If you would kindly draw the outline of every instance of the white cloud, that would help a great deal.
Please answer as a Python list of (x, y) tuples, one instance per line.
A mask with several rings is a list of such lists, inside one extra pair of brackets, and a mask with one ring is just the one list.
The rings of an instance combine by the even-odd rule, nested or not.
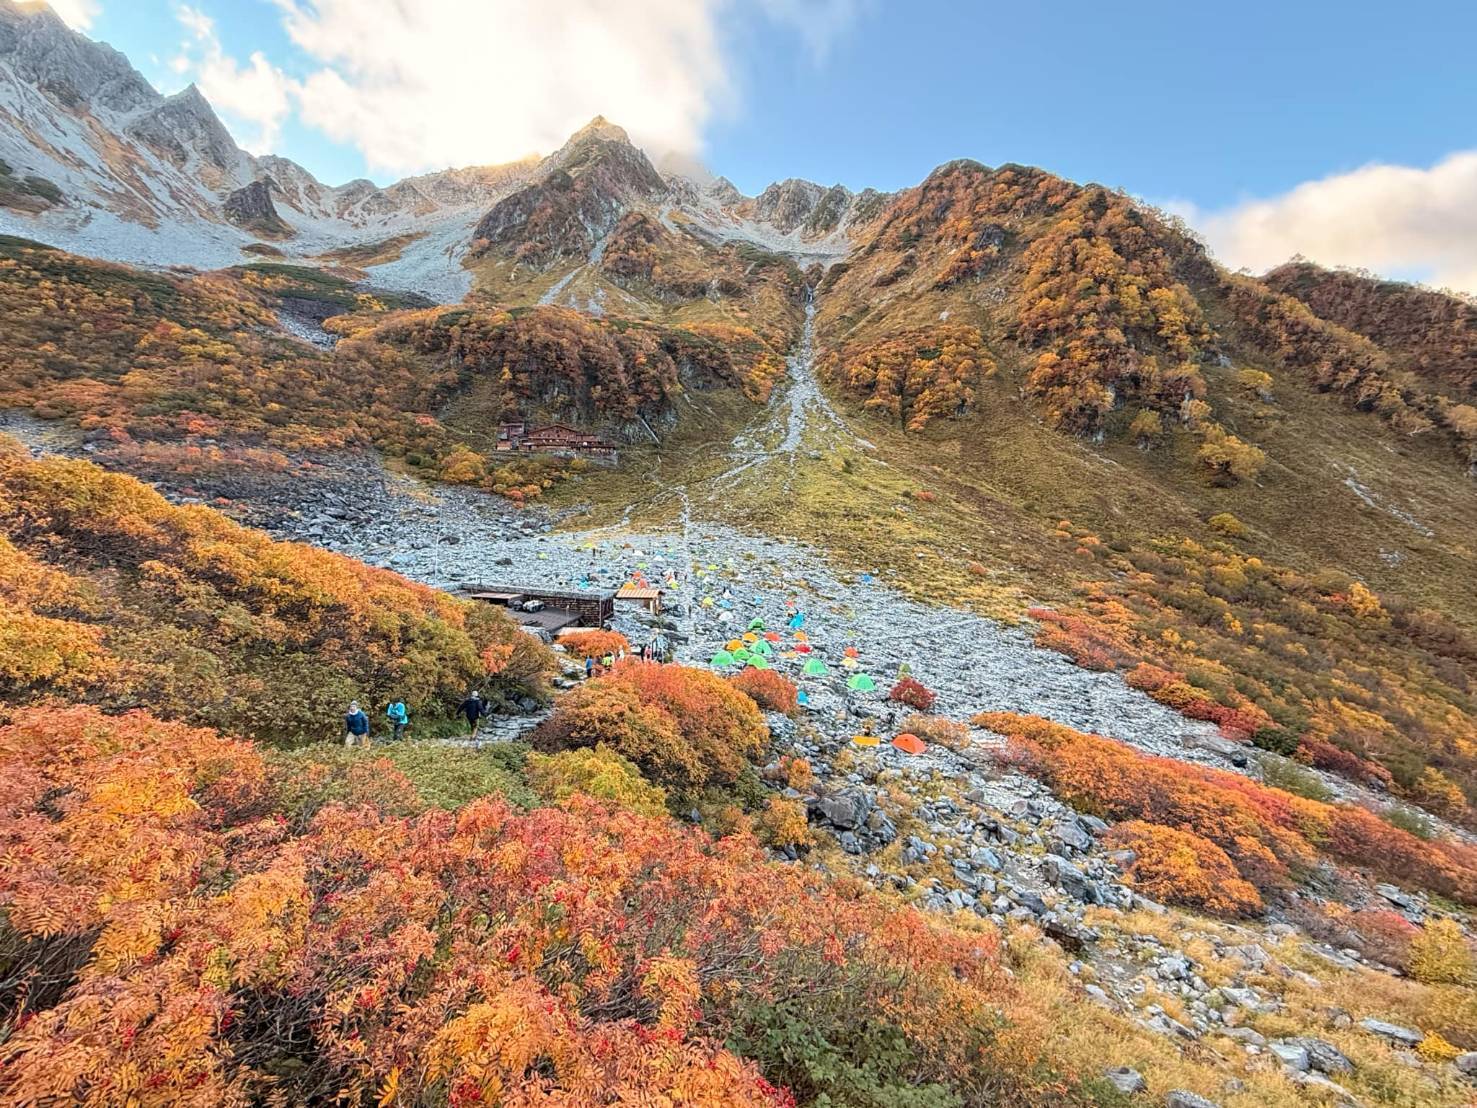
[(50, 7), (67, 25), (77, 30), (84, 30), (91, 26), (101, 9), (100, 0), (49, 0)]
[(1430, 168), (1376, 164), (1299, 185), (1281, 196), (1243, 203), (1222, 211), (1178, 210), (1201, 233), (1223, 263), (1262, 272), (1299, 253), (1323, 265), (1360, 267), (1386, 274), (1415, 276), (1431, 285), (1477, 293), (1477, 149), (1452, 154)]
[(733, 93), (722, 46), (724, 19), (757, 16), (798, 37), (817, 61), (823, 59), (833, 40), (874, 0), (562, 0), (558, 3), (495, 0), (275, 0), (290, 38), (318, 67), (301, 82), (299, 111), (303, 121), (337, 140), (357, 146), (373, 171), (408, 172), (458, 165), (501, 162), (553, 149), (598, 113), (627, 128), (634, 141), (653, 152), (695, 155), (708, 120), (731, 101)]
[[(254, 52), (244, 66), (225, 52), (208, 15), (197, 9), (182, 5), (176, 9), (177, 19), (189, 34), (170, 66), (177, 73), (191, 77), (214, 108), (224, 116), (228, 124), (236, 123), (237, 141), (252, 154), (263, 154), (273, 150), (292, 107), (291, 98), (297, 91), (297, 85), (260, 52)], [(253, 129), (249, 133), (240, 134), (242, 124)]]
[(277, 0), (289, 36), (319, 67), (302, 82), (300, 110), (304, 122), (360, 149), (373, 170), (399, 172), (441, 168), (447, 165), (500, 162), (556, 148), (570, 133), (599, 113), (628, 128), (634, 140), (658, 149), (697, 150), (705, 121), (730, 88), (718, 40), (717, 13), (724, 0), (564, 0), (556, 5), (505, 0)]

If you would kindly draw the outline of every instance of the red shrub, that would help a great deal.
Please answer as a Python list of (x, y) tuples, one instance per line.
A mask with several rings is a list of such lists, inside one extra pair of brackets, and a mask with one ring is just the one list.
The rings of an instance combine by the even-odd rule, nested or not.
[(904, 677), (894, 685), (889, 694), (889, 699), (922, 712), (929, 712), (936, 699), (936, 695), (919, 681), (910, 677)]

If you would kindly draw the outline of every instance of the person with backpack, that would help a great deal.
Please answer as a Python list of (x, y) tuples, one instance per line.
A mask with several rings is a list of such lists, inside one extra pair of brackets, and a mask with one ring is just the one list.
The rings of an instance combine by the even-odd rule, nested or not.
[(386, 714), (393, 726), (393, 740), (398, 742), (403, 739), (404, 731), (408, 724), (408, 711), (403, 699), (398, 699), (387, 706)]
[(480, 691), (475, 691), (459, 706), (458, 713), (468, 720), (470, 728), (470, 735), (479, 750), (480, 742), (478, 738), (480, 720), (487, 714), (487, 705), (480, 695)]
[(355, 700), (350, 702), (349, 709), (344, 718), (345, 730), (344, 742), (346, 747), (353, 747), (357, 743), (367, 748), (370, 744), (369, 733), (370, 725), (368, 715), (361, 710), (359, 703)]

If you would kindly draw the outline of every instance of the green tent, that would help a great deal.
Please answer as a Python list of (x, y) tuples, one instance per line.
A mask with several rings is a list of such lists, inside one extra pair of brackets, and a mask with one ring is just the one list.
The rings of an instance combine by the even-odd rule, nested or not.
[(726, 650), (719, 650), (710, 660), (710, 665), (717, 667), (729, 666), (735, 662), (733, 654)]
[(747, 649), (742, 648), (732, 653), (733, 660), (737, 662), (747, 662), (751, 659), (752, 655)]
[(769, 643), (762, 640), (753, 645), (751, 649), (751, 653), (767, 657), (772, 656), (773, 650)]
[(824, 675), (828, 670), (824, 662), (817, 658), (812, 657), (806, 661), (802, 671), (805, 675), (814, 676)]
[(770, 668), (770, 664), (764, 657), (756, 656), (749, 659), (748, 666), (758, 669), (766, 669)]
[(748, 630), (755, 631), (761, 631), (765, 629), (765, 623), (763, 619), (757, 617), (752, 619), (748, 625)]
[(848, 680), (848, 686), (852, 691), (867, 692), (875, 690), (876, 686), (875, 682), (869, 675), (862, 673), (856, 673)]

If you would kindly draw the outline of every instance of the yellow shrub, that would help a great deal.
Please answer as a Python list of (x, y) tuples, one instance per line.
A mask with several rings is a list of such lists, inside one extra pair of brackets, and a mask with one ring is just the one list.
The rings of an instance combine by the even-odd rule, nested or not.
[(634, 764), (604, 744), (592, 748), (573, 749), (550, 755), (530, 754), (526, 768), (528, 781), (541, 798), (550, 803), (559, 804), (575, 793), (581, 793), (610, 802), (641, 814), (656, 817), (666, 814), (666, 797), (662, 789), (646, 781)]
[(813, 842), (804, 807), (800, 802), (773, 795), (757, 820), (759, 837), (771, 846), (780, 847), (808, 848)]
[(1451, 920), (1444, 919), (1431, 922), (1412, 940), (1410, 962), (1412, 975), (1416, 980), (1429, 984), (1464, 984), (1474, 979), (1474, 959), (1473, 952), (1458, 924)]

